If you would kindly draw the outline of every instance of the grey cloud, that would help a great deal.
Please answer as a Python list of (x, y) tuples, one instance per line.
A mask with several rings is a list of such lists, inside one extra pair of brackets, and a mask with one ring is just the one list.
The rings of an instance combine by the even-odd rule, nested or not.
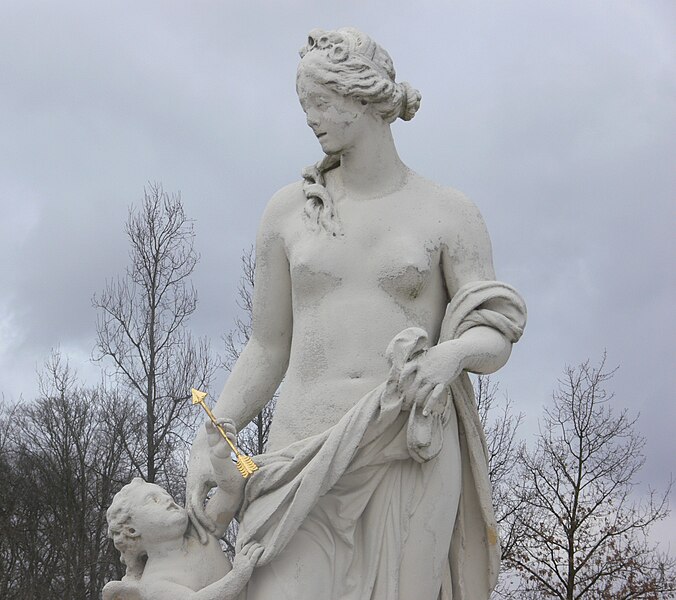
[(617, 406), (641, 411), (640, 429), (650, 433), (645, 481), (666, 480), (674, 450), (674, 351), (667, 332), (674, 332), (673, 159), (675, 149), (674, 9), (671, 3), (505, 2), (489, 5), (471, 2), (423, 2), (412, 13), (406, 3), (345, 1), (331, 7), (301, 0), (290, 2), (143, 2), (89, 3), (5, 2), (0, 10), (0, 206), (0, 391), (10, 398), (35, 393), (35, 368), (56, 344), (72, 353), (85, 375), (96, 372), (85, 364), (93, 343), (94, 316), (89, 297), (124, 269), (127, 253), (123, 225), (128, 206), (140, 198), (147, 180), (162, 181), (167, 191), (181, 191), (188, 214), (195, 218), (201, 262), (194, 276), (201, 302), (192, 324), (215, 341), (233, 323), (240, 251), (252, 243), (264, 203), (277, 188), (299, 177), (300, 169), (319, 158), (319, 150), (304, 122), (294, 90), (297, 52), (310, 28), (355, 25), (374, 35), (392, 54), (399, 75), (423, 92), (422, 108), (412, 123), (397, 123), (394, 131), (403, 160), (425, 177), (464, 190), (481, 208), (493, 239), (498, 275), (524, 292), (531, 313), (527, 333), (498, 379), (527, 417), (527, 432), (535, 430), (537, 417), (565, 364), (597, 357), (607, 347), (609, 364), (622, 365), (614, 381)]

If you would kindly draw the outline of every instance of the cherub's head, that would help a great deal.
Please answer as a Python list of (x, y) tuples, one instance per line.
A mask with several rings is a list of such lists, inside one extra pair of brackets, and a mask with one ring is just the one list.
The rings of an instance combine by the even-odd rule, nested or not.
[(184, 536), (188, 526), (188, 515), (186, 510), (177, 505), (168, 493), (162, 488), (154, 484), (146, 483), (142, 478), (134, 478), (132, 482), (122, 488), (115, 496), (107, 512), (108, 535), (113, 541), (115, 548), (120, 552), (123, 563), (127, 565), (127, 576), (138, 578), (142, 574), (149, 550), (156, 544), (173, 540), (179, 540)]

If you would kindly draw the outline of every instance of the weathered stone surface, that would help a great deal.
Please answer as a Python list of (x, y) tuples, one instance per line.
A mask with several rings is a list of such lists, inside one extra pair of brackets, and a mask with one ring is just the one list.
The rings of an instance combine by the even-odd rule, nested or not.
[[(406, 83), (397, 83), (389, 54), (365, 34), (351, 29), (311, 32), (298, 69), (297, 88), (302, 109), (326, 156), (303, 171), (303, 180), (281, 189), (270, 201), (261, 221), (257, 242), (252, 336), (231, 374), (213, 412), (241, 428), (261, 410), (284, 378), (270, 435), (269, 452), (255, 459), (261, 468), (247, 480), (239, 508), (240, 530), (237, 547), (248, 600), (288, 599), (395, 600), (478, 600), (487, 599), (499, 572), (499, 546), (491, 502), (483, 434), (466, 371), (488, 373), (501, 368), (525, 326), (525, 305), (514, 289), (495, 281), (489, 237), (477, 208), (461, 193), (429, 182), (406, 167), (397, 154), (389, 124), (397, 118), (412, 119), (420, 104), (420, 94)], [(224, 477), (227, 466), (225, 442), (213, 433), (195, 439), (188, 476), (188, 513), (207, 548), (226, 520), (217, 499), (228, 495), (228, 507), (241, 496), (236, 484)], [(218, 481), (218, 495), (203, 508), (206, 490)], [(207, 587), (190, 598), (211, 597)], [(175, 575), (181, 572), (177, 563), (168, 562)], [(203, 552), (192, 543), (188, 552)]]

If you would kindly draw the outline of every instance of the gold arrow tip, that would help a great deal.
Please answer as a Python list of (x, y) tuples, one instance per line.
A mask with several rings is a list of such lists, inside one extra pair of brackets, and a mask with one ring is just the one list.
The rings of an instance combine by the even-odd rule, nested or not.
[(195, 404), (200, 404), (203, 402), (207, 395), (207, 393), (205, 392), (200, 391), (194, 388), (191, 389), (192, 395), (192, 403)]

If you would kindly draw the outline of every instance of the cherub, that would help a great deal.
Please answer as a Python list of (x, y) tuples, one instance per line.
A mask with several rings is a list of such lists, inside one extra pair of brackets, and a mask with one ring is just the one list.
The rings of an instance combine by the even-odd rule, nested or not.
[[(216, 527), (212, 533), (206, 533), (207, 543), (202, 543), (195, 528), (191, 525), (187, 511), (178, 505), (163, 488), (136, 478), (117, 493), (107, 513), (108, 533), (127, 568), (122, 581), (111, 581), (103, 589), (103, 600), (235, 600), (247, 582), (263, 548), (256, 543), (249, 544), (236, 555), (232, 568), (217, 539), (223, 535), (242, 501), (244, 481), (230, 459), (215, 455), (212, 448), (212, 461), (218, 465), (218, 489), (206, 507)], [(228, 420), (219, 421), (233, 442), (236, 436), (234, 424)], [(207, 431), (216, 429), (207, 422)]]

